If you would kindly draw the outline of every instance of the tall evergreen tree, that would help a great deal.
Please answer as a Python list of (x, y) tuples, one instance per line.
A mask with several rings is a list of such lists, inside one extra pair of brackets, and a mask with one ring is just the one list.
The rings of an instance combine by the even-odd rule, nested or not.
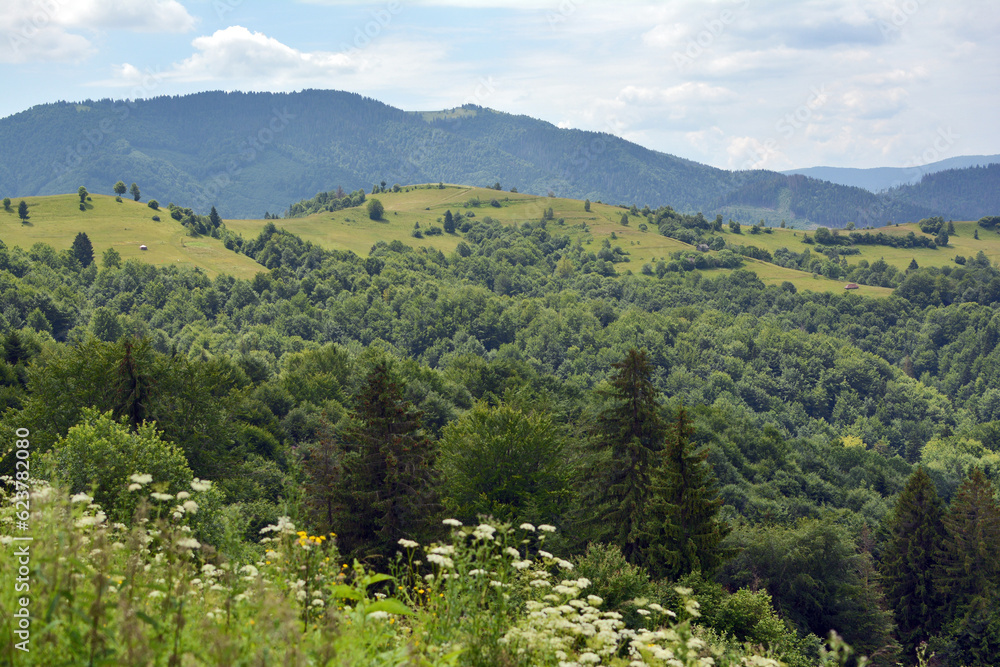
[(730, 557), (731, 553), (720, 545), (730, 531), (730, 527), (717, 516), (723, 501), (718, 495), (717, 482), (707, 460), (708, 450), (704, 448), (697, 449), (691, 439), (694, 429), (686, 410), (682, 405), (671, 425), (665, 448), (653, 473), (651, 497), (645, 530), (648, 544), (642, 562), (653, 575), (675, 579), (697, 570), (709, 576)]
[(28, 207), (27, 203), (23, 200), (21, 200), (18, 207), (18, 214), (23, 224), (25, 222), (29, 219), (28, 211)]
[(222, 224), (222, 220), (215, 207), (216, 206), (212, 206), (209, 217), (211, 224), (213, 228), (218, 228)]
[(662, 450), (666, 431), (657, 400), (657, 392), (651, 380), (653, 370), (646, 351), (630, 349), (623, 361), (613, 366), (618, 370), (611, 382), (613, 404), (600, 415), (594, 435), (598, 457), (588, 478), (589, 509), (596, 539), (616, 544), (631, 563), (640, 560), (644, 546), (641, 531), (648, 504), (651, 472), (656, 454)]
[(443, 223), (444, 231), (447, 233), (455, 233), (455, 227), (454, 218), (449, 208), (445, 213)]
[(943, 596), (941, 608), (947, 618), (965, 617), (984, 612), (1000, 596), (1000, 506), (995, 499), (993, 486), (979, 468), (973, 468), (958, 490), (944, 518), (946, 533), (938, 554), (938, 578)]
[(76, 236), (71, 247), (71, 250), (73, 254), (83, 267), (89, 266), (94, 261), (94, 256), (93, 247), (86, 233), (80, 231)]
[(376, 555), (388, 558), (397, 551), (399, 538), (419, 539), (427, 537), (433, 526), (438, 504), (433, 463), (433, 444), (423, 431), (421, 413), (403, 398), (403, 389), (392, 376), (388, 362), (383, 360), (375, 363), (355, 400), (352, 423), (342, 430), (341, 483), (337, 495), (339, 544), (344, 551), (360, 558)]
[(886, 597), (894, 613), (904, 660), (909, 664), (915, 664), (917, 646), (932, 636), (941, 625), (938, 610), (940, 593), (935, 579), (936, 565), (936, 552), (944, 537), (943, 506), (931, 479), (921, 466), (910, 477), (898, 500), (888, 522), (889, 539), (883, 556), (881, 571), (886, 588)]

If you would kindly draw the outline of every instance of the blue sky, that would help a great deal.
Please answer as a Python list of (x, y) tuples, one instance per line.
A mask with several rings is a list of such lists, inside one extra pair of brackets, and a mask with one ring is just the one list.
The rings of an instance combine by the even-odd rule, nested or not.
[(958, 155), (1000, 153), (1000, 124), (996, 122), (1000, 88), (1000, 13), (981, 0), (742, 0), (653, 2), (585, 0), (386, 0), (374, 3), (315, 0), (268, 2), (261, 0), (0, 0), (4, 20), (0, 30), (0, 117), (51, 101), (186, 94), (206, 90), (293, 90), (327, 88), (357, 92), (407, 110), (431, 110), (471, 103), (540, 118), (561, 126), (610, 132), (651, 148), (720, 167), (786, 169), (811, 166), (911, 167)]

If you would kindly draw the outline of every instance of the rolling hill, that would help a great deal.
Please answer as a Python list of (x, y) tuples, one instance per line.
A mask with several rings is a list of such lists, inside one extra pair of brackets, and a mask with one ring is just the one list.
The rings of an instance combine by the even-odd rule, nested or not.
[[(950, 218), (976, 218), (996, 210), (976, 211), (978, 198), (961, 192), (959, 209), (950, 194), (951, 182), (927, 197), (916, 191), (886, 196), (801, 176), (765, 171), (730, 172), (651, 150), (608, 134), (561, 129), (540, 120), (473, 106), (442, 112), (408, 112), (347, 92), (311, 90), (296, 93), (207, 93), (133, 101), (109, 100), (46, 104), (0, 120), (0, 195), (21, 197), (73, 192), (81, 184), (93, 192), (109, 192), (118, 179), (139, 184), (143, 198), (179, 202), (205, 214), (214, 204), (225, 217), (252, 218), (286, 210), (291, 203), (341, 185), (348, 191), (378, 183), (450, 182), (487, 186), (497, 183), (526, 193), (654, 206), (669, 204), (682, 211), (721, 214), (745, 222), (786, 220), (789, 224), (842, 226), (851, 220), (861, 225), (914, 220), (936, 214)], [(969, 188), (998, 190), (992, 170)]]
[[(692, 245), (658, 234), (655, 227), (641, 225), (643, 218), (633, 218), (629, 225), (621, 225), (622, 208), (594, 202), (588, 212), (581, 200), (504, 192), (473, 186), (421, 184), (375, 195), (384, 205), (383, 219), (371, 221), (363, 205), (332, 212), (324, 211), (302, 217), (279, 219), (226, 219), (226, 227), (249, 240), (256, 238), (269, 222), (323, 248), (350, 251), (365, 257), (376, 243), (397, 241), (413, 247), (422, 246), (451, 254), (462, 240), (462, 234), (436, 233), (430, 230), (441, 227), (445, 211), (460, 212), (472, 221), (490, 218), (506, 224), (536, 223), (552, 208), (551, 230), (596, 253), (607, 240), (612, 248), (619, 248), (629, 259), (614, 265), (616, 272), (640, 274), (644, 266), (670, 261), (672, 254), (695, 251)], [(30, 224), (18, 221), (15, 201), (11, 211), (0, 211), (0, 241), (27, 249), (40, 241), (62, 251), (69, 248), (78, 231), (87, 232), (97, 257), (112, 246), (126, 259), (135, 258), (152, 264), (202, 268), (210, 277), (223, 273), (247, 279), (266, 269), (247, 256), (226, 248), (222, 241), (208, 236), (191, 237), (182, 224), (163, 212), (129, 200), (117, 202), (113, 196), (93, 195), (85, 211), (80, 211), (76, 194), (28, 198)], [(848, 257), (851, 263), (881, 260), (903, 272), (913, 259), (922, 267), (954, 266), (955, 255), (974, 257), (980, 250), (993, 262), (1000, 261), (1000, 235), (979, 229), (981, 239), (973, 239), (974, 222), (958, 222), (947, 248), (895, 248), (884, 246), (854, 246), (859, 254)], [(845, 281), (746, 257), (743, 268), (753, 271), (766, 284), (792, 283), (798, 290), (842, 293)], [(784, 247), (797, 254), (809, 249), (822, 259), (819, 246), (803, 244), (802, 230), (767, 228), (766, 233), (755, 234), (745, 225), (739, 237), (725, 226), (719, 234), (729, 245), (751, 245), (772, 254)], [(896, 236), (921, 233), (916, 225), (908, 224), (873, 230)], [(859, 292), (872, 296), (888, 296), (891, 288), (863, 285)], [(731, 269), (705, 269), (705, 275), (728, 273)], [(414, 229), (421, 229), (421, 238), (414, 237)]]

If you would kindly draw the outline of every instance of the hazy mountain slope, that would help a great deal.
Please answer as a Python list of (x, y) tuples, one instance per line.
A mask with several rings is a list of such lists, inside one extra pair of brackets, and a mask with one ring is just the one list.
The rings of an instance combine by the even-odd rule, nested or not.
[(820, 166), (782, 171), (786, 175), (800, 174), (838, 184), (863, 188), (873, 192), (879, 192), (902, 185), (918, 183), (924, 175), (951, 169), (962, 169), (975, 166), (983, 166), (1000, 162), (1000, 155), (978, 155), (974, 156), (958, 156), (914, 167), (881, 167), (864, 169)]
[(608, 134), (562, 129), (540, 120), (470, 106), (445, 112), (410, 113), (352, 93), (312, 90), (292, 94), (211, 92), (130, 102), (107, 100), (42, 105), (0, 120), (0, 196), (24, 196), (73, 192), (82, 184), (95, 193), (109, 193), (115, 181), (138, 182), (144, 199), (188, 204), (204, 214), (214, 204), (225, 217), (262, 217), (265, 211), (282, 212), (295, 202), (341, 186), (348, 191), (378, 183), (447, 182), (486, 186), (499, 181), (506, 190), (513, 186), (524, 192), (651, 206), (669, 204), (682, 211), (727, 215), (741, 220), (832, 225), (913, 220), (935, 214), (962, 218), (975, 202), (963, 189), (959, 209), (949, 197), (950, 180), (926, 196), (915, 190), (889, 198), (813, 179), (764, 171), (730, 172), (654, 151)]

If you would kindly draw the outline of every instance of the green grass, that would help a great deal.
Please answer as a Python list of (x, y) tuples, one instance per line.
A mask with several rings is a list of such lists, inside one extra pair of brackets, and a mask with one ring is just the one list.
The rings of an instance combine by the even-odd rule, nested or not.
[[(853, 246), (860, 250), (860, 254), (846, 257), (850, 264), (857, 264), (862, 258), (872, 262), (881, 258), (898, 269), (906, 269), (912, 259), (922, 267), (957, 266), (954, 262), (956, 255), (974, 257), (981, 249), (992, 262), (1000, 261), (1000, 234), (979, 228), (980, 239), (973, 239), (976, 221), (963, 221), (954, 223), (957, 234), (951, 237), (947, 247), (935, 249), (919, 248), (894, 248), (886, 246)], [(823, 246), (802, 244), (802, 238), (806, 232), (799, 230), (773, 228), (773, 233), (749, 234), (750, 226), (743, 226), (742, 239), (724, 228), (724, 233), (730, 243), (756, 246), (772, 252), (782, 247), (798, 253), (807, 248), (815, 252)], [(910, 232), (932, 239), (933, 235), (923, 234), (915, 222), (862, 231), (882, 232), (888, 235), (904, 236)], [(840, 234), (847, 234), (845, 230), (840, 230)], [(815, 232), (808, 232), (812, 237)]]
[[(450, 184), (441, 189), (433, 183), (375, 195), (385, 207), (382, 221), (369, 220), (365, 206), (270, 222), (324, 248), (348, 250), (365, 257), (375, 243), (399, 241), (410, 246), (453, 252), (462, 234), (430, 236), (425, 231), (433, 225), (440, 227), (445, 211), (473, 213), (478, 221), (488, 216), (509, 225), (540, 221), (548, 208), (553, 208), (552, 232), (566, 234), (596, 253), (604, 238), (618, 237), (610, 242), (628, 252), (632, 261), (615, 265), (618, 271), (639, 274), (643, 264), (669, 260), (669, 254), (694, 247), (659, 234), (653, 227), (644, 232), (638, 228), (645, 219), (632, 217), (628, 226), (620, 225), (623, 208), (593, 202), (589, 213), (580, 200), (545, 197)], [(77, 194), (27, 198), (32, 224), (21, 225), (16, 212), (18, 199), (13, 199), (11, 212), (0, 211), (0, 240), (27, 248), (38, 241), (48, 243), (58, 250), (69, 248), (77, 232), (86, 231), (98, 256), (113, 245), (124, 258), (138, 258), (157, 265), (198, 266), (213, 276), (223, 272), (247, 279), (263, 269), (251, 259), (227, 250), (220, 241), (206, 237), (193, 238), (165, 212), (159, 211), (160, 223), (150, 220), (155, 213), (144, 204), (125, 199), (119, 204), (112, 196), (94, 195), (85, 212), (79, 210)], [(884, 246), (856, 246), (862, 253), (848, 257), (849, 264), (880, 259), (904, 270), (914, 258), (920, 266), (936, 267), (953, 266), (956, 254), (971, 257), (981, 250), (994, 262), (1000, 261), (1000, 235), (980, 228), (980, 240), (972, 239), (976, 222), (955, 222), (956, 232), (948, 247), (934, 250), (895, 248)], [(793, 283), (796, 289), (840, 293), (845, 283), (749, 259), (744, 268), (755, 272), (765, 284)], [(816, 251), (819, 246), (802, 244), (803, 230), (772, 228), (771, 234), (750, 234), (748, 225), (738, 237), (725, 227), (723, 233), (731, 243), (757, 246), (772, 252), (784, 246), (797, 253), (806, 248)], [(268, 220), (225, 220), (227, 227), (249, 239), (256, 237)], [(892, 235), (922, 234), (914, 223), (875, 229)], [(874, 296), (887, 296), (891, 289), (862, 286), (858, 293)], [(425, 233), (423, 238), (412, 237), (415, 223)], [(703, 272), (715, 276), (729, 271), (720, 269)], [(480, 206), (466, 206), (469, 201), (478, 198)], [(150, 250), (140, 251), (139, 244), (146, 244)], [(501, 207), (489, 205), (496, 198)]]
[[(200, 267), (210, 276), (224, 273), (243, 278), (248, 278), (265, 269), (250, 258), (227, 250), (221, 241), (208, 237), (192, 237), (187, 235), (187, 230), (164, 210), (154, 211), (145, 204), (124, 198), (119, 204), (113, 196), (92, 194), (86, 212), (79, 209), (79, 197), (75, 194), (24, 198), (29, 207), (29, 224), (22, 224), (16, 211), (20, 198), (12, 198), (11, 212), (0, 209), (0, 238), (7, 246), (19, 246), (26, 249), (39, 242), (45, 243), (58, 250), (69, 249), (78, 232), (85, 232), (93, 245), (96, 261), (110, 247), (114, 247), (124, 259), (138, 259), (156, 265), (172, 265), (182, 267)], [(152, 215), (159, 215), (160, 222), (152, 221)], [(143, 244), (149, 248), (145, 252), (138, 248)]]

